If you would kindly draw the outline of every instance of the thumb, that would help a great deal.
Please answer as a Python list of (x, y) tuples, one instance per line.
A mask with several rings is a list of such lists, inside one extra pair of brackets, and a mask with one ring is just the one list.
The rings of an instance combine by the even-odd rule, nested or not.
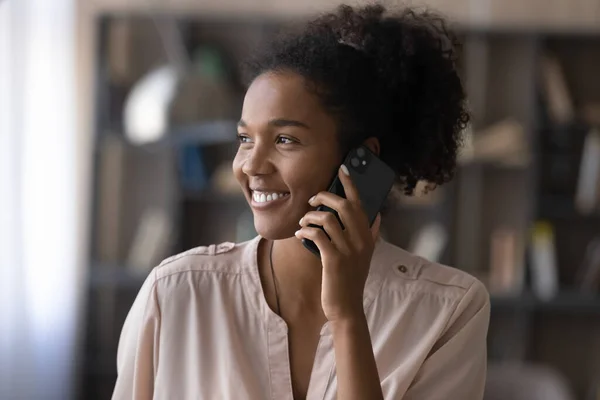
[(371, 231), (372, 237), (374, 241), (376, 241), (378, 237), (380, 232), (381, 220), (381, 215), (382, 214), (378, 213), (370, 229)]

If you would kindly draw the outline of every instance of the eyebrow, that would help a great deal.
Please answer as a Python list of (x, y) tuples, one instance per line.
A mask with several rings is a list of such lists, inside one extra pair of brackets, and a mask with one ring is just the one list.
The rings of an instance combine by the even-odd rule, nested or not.
[[(311, 129), (308, 125), (302, 122), (295, 120), (284, 119), (278, 118), (280, 119), (273, 119), (269, 121), (268, 125), (276, 127), (298, 127), (306, 129)], [(248, 127), (245, 121), (241, 119), (238, 123), (238, 127)]]

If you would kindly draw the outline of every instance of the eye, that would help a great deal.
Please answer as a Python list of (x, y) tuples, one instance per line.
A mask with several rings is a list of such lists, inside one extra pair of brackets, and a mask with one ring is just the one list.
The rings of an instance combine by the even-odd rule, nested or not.
[(238, 142), (241, 144), (247, 143), (251, 143), (251, 139), (247, 135), (240, 133), (238, 133), (237, 136)]
[(288, 137), (284, 136), (279, 136), (277, 139), (277, 143), (280, 144), (290, 144), (297, 143), (297, 141)]

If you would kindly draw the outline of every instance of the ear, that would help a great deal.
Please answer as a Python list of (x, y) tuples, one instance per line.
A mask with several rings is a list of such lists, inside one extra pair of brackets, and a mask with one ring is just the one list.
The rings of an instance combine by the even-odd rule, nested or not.
[(370, 151), (379, 156), (380, 152), (380, 143), (378, 138), (374, 137), (368, 137), (363, 143), (363, 145), (367, 147)]

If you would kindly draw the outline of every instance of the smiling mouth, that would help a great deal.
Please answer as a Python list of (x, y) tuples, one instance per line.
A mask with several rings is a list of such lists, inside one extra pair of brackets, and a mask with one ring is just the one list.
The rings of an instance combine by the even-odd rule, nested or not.
[(277, 202), (278, 200), (282, 200), (288, 197), (290, 193), (288, 192), (270, 192), (258, 191), (252, 190), (251, 192), (252, 202), (257, 205), (266, 205)]

